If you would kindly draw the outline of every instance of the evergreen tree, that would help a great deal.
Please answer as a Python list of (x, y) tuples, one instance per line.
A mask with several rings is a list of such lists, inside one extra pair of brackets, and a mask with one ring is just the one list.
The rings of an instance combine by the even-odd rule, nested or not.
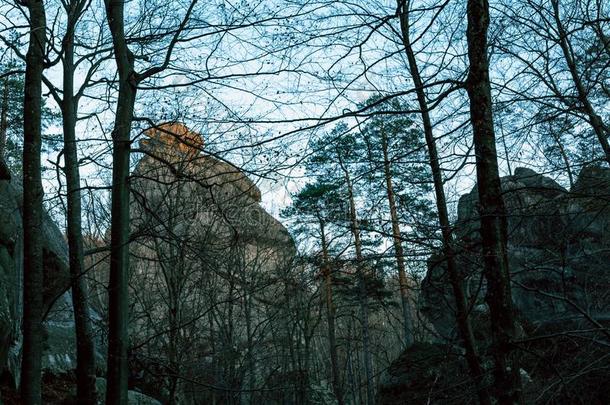
[[(12, 60), (0, 64), (0, 156), (15, 175), (20, 176), (22, 171), (23, 131), (23, 124), (24, 114), (23, 109), (24, 87), (24, 65)], [(46, 106), (43, 97), (42, 106), (42, 137), (44, 141), (42, 147), (43, 153), (57, 150), (61, 144), (61, 137), (57, 134), (52, 134), (47, 130), (60, 119), (58, 113)]]
[(329, 229), (333, 221), (341, 211), (341, 201), (340, 196), (337, 192), (339, 188), (334, 184), (317, 181), (306, 185), (300, 192), (293, 196), (292, 206), (284, 210), (282, 216), (295, 220), (295, 228), (299, 234), (311, 237), (317, 244), (320, 252), (318, 262), (321, 275), (324, 281), (324, 300), (326, 305), (329, 351), (331, 362), (331, 378), (335, 397), (340, 405), (344, 404), (339, 364), (336, 331), (336, 308), (334, 298), (334, 274), (330, 256), (332, 234)]
[(11, 61), (0, 65), (0, 75), (2, 79), (0, 83), (1, 88), (0, 119), (0, 155), (7, 163), (11, 168), (16, 169), (21, 166), (21, 155), (23, 132), (23, 108), (24, 78), (22, 73), (23, 67), (18, 65), (15, 61)]
[[(433, 221), (432, 203), (429, 198), (430, 185), (428, 180), (430, 176), (429, 169), (425, 163), (425, 152), (421, 130), (416, 125), (411, 116), (401, 113), (408, 108), (396, 98), (375, 106), (370, 117), (361, 127), (362, 142), (366, 145), (365, 154), (361, 159), (367, 163), (366, 182), (369, 189), (368, 197), (380, 199), (377, 203), (383, 207), (380, 215), (381, 233), (391, 236), (399, 283), (403, 316), (405, 342), (408, 346), (414, 342), (413, 311), (411, 302), (413, 301), (412, 282), (407, 274), (407, 267), (413, 268), (412, 263), (408, 263), (404, 247), (404, 237), (414, 240), (429, 239)], [(373, 97), (365, 103), (370, 105), (378, 101), (380, 97)], [(373, 192), (380, 189), (386, 192)]]

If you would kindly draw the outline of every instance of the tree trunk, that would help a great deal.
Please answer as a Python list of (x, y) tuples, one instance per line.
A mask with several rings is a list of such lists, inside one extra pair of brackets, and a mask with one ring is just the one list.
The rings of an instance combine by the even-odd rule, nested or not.
[(96, 370), (95, 347), (90, 318), (89, 300), (83, 277), (85, 271), (81, 216), (81, 204), (80, 177), (78, 163), (76, 133), (77, 101), (74, 96), (74, 30), (81, 11), (77, 2), (73, 1), (70, 6), (70, 14), (68, 18), (68, 32), (64, 41), (63, 50), (63, 89), (62, 114), (64, 137), (64, 146), (65, 172), (67, 188), (67, 233), (69, 252), (69, 261), (72, 289), (72, 296), (75, 324), (77, 355), (77, 399), (80, 404), (96, 404)]
[(335, 333), (335, 321), (336, 317), (335, 308), (333, 300), (332, 275), (329, 262), (328, 249), (326, 238), (324, 222), (320, 221), (321, 240), (323, 257), (323, 266), (322, 270), (325, 281), (325, 295), (327, 311), (328, 336), (331, 361), (331, 369), (333, 390), (336, 398), (339, 405), (343, 405), (344, 403), (340, 380), (336, 340)]
[(409, 65), (409, 69), (414, 83), (423, 126), (433, 180), (437, 208), (443, 243), (443, 252), (447, 265), (447, 270), (456, 304), (456, 320), (459, 334), (465, 349), (465, 355), (471, 377), (475, 384), (479, 401), (483, 405), (491, 405), (491, 399), (489, 393), (483, 380), (484, 376), (484, 369), (477, 348), (469, 317), (469, 309), (463, 283), (463, 278), (455, 260), (452, 230), (448, 213), (442, 171), (440, 164), (425, 92), (409, 36), (409, 11), (405, 0), (399, 0), (400, 22), (403, 42)]
[[(181, 318), (180, 297), (178, 283), (178, 270), (182, 266), (174, 261), (172, 261), (171, 265), (167, 268), (162, 262), (160, 265), (164, 272), (168, 290), (167, 304), (168, 314), (169, 337), (167, 347), (167, 358), (171, 375), (168, 378), (169, 391), (167, 405), (173, 405), (177, 403), (176, 397), (178, 386), (178, 379), (177, 375), (180, 365), (178, 359), (178, 354), (179, 348), (178, 344), (180, 329)], [(163, 248), (157, 244), (157, 251)]]
[(347, 187), (350, 212), (350, 225), (352, 234), (354, 238), (354, 242), (356, 254), (356, 268), (358, 279), (359, 296), (360, 306), (360, 314), (362, 325), (363, 355), (366, 383), (366, 388), (367, 404), (370, 405), (374, 404), (374, 394), (372, 364), (370, 348), (369, 312), (368, 297), (365, 273), (359, 224), (353, 192), (353, 187), (349, 173), (340, 156), (338, 156), (341, 167), (344, 173)]
[(25, 89), (24, 94), (24, 137), (23, 160), (23, 218), (24, 240), (24, 301), (23, 324), (23, 346), (21, 372), (21, 400), (25, 405), (41, 404), (41, 372), (43, 303), (43, 260), (42, 227), (43, 193), (41, 178), (41, 126), (42, 104), (42, 77), (46, 45), (46, 20), (44, 4), (41, 0), (31, 0), (26, 2), (29, 12), (30, 29), (28, 50), (26, 57)]
[(244, 295), (243, 299), (244, 305), (244, 312), (246, 328), (247, 350), (246, 356), (247, 382), (247, 391), (245, 396), (246, 404), (250, 405), (253, 404), (253, 392), (255, 385), (255, 376), (254, 347), (254, 341), (252, 333), (252, 314), (251, 310), (252, 300), (252, 292), (248, 290), (249, 286), (246, 277), (246, 270), (242, 271), (242, 281), (244, 288)]
[(467, 83), (467, 89), (470, 101), (470, 111), (476, 159), (484, 273), (487, 283), (486, 301), (489, 307), (492, 333), (492, 353), (494, 360), (494, 384), (499, 404), (513, 404), (521, 402), (521, 386), (519, 365), (512, 344), (516, 334), (515, 329), (507, 254), (507, 228), (505, 207), (502, 195), (497, 159), (492, 110), (491, 90), (487, 52), (487, 33), (489, 22), (489, 6), (486, 0), (469, 0), (467, 10), (468, 20), (467, 37), (470, 68)]
[(0, 180), (11, 180), (11, 175), (10, 170), (6, 164), (4, 158), (6, 147), (8, 132), (8, 125), (9, 93), (9, 83), (8, 78), (5, 78), (3, 84), (0, 118)]
[[(211, 362), (213, 382), (214, 386), (218, 384), (219, 377), (218, 368), (218, 356), (216, 343), (214, 323), (214, 319), (213, 310), (209, 312), (208, 318), (209, 328), (209, 340), (211, 349), (212, 357)], [(210, 390), (211, 402), (212, 405), (217, 405), (217, 390)], [(215, 302), (215, 297), (213, 299)]]
[(558, 35), (559, 35), (558, 41), (561, 48), (569, 71), (577, 91), (578, 97), (581, 104), (581, 108), (588, 118), (590, 124), (593, 129), (604, 152), (606, 161), (610, 164), (610, 145), (608, 141), (608, 136), (610, 131), (604, 123), (601, 117), (596, 112), (588, 97), (587, 91), (579, 75), (567, 35), (560, 18), (559, 4), (558, 0), (551, 0)]
[(124, 30), (124, 2), (105, 0), (108, 24), (113, 41), (114, 54), (119, 77), (119, 91), (116, 115), (112, 134), (113, 144), (113, 162), (112, 185), (110, 274), (108, 287), (109, 303), (109, 327), (106, 402), (109, 405), (127, 405), (128, 375), (127, 353), (128, 345), (128, 291), (130, 214), (129, 209), (129, 180), (130, 136), (137, 86), (136, 75), (134, 71), (134, 58), (127, 46)]
[(0, 160), (3, 160), (6, 148), (8, 132), (8, 123), (9, 95), (9, 79), (8, 77), (3, 80), (2, 100), (1, 104), (0, 121)]
[(404, 322), (405, 344), (407, 347), (413, 344), (414, 340), (413, 325), (411, 314), (411, 306), (409, 302), (409, 295), (404, 254), (401, 238), (401, 234), (396, 205), (391, 172), (391, 165), (388, 156), (388, 147), (386, 135), (382, 128), (382, 147), (384, 162), (384, 175), (386, 183), (386, 189), (392, 225), (392, 234), (396, 260), (399, 277), (399, 284), (403, 314)]

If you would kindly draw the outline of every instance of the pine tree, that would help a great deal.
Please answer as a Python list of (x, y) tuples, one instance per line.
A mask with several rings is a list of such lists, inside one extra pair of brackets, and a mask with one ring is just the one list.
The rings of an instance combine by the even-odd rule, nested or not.
[[(408, 222), (410, 233), (413, 239), (420, 237), (417, 231), (421, 229), (431, 229), (432, 215), (430, 198), (429, 170), (425, 163), (425, 153), (422, 134), (411, 116), (400, 113), (409, 108), (396, 98), (375, 106), (370, 117), (361, 127), (361, 136), (366, 148), (358, 148), (366, 153), (361, 159), (367, 163), (365, 175), (367, 186), (371, 191), (367, 195), (384, 200), (381, 204), (385, 206), (383, 217), (387, 217), (385, 210), (389, 213), (389, 230), (385, 230), (387, 221), (382, 221), (382, 232), (391, 236), (398, 275), (404, 323), (405, 343), (410, 346), (414, 340), (411, 302), (410, 283), (407, 274), (407, 263), (403, 240), (404, 222)], [(379, 101), (379, 97), (373, 97), (367, 101), (368, 106)], [(386, 190), (383, 196), (372, 191), (381, 189)], [(408, 221), (401, 221), (401, 216), (407, 216)]]
[(296, 231), (314, 240), (320, 252), (318, 262), (321, 275), (324, 281), (324, 299), (326, 307), (329, 348), (331, 363), (331, 378), (335, 397), (340, 405), (344, 404), (342, 389), (336, 337), (336, 308), (334, 300), (334, 277), (330, 254), (331, 246), (331, 234), (330, 227), (341, 211), (341, 201), (336, 184), (317, 181), (306, 185), (300, 192), (293, 196), (293, 204), (282, 212), (282, 217), (294, 219)]

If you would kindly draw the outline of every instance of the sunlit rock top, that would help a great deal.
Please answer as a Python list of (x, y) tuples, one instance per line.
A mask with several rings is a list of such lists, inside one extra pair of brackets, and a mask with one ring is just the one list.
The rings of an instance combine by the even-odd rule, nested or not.
[[(144, 132), (147, 138), (140, 141), (140, 146), (150, 155), (143, 158), (140, 162), (140, 167), (138, 171), (141, 174), (151, 169), (157, 172), (154, 176), (160, 176), (158, 169), (172, 165), (172, 171), (179, 171), (183, 175), (190, 177), (197, 182), (213, 186), (234, 187), (241, 194), (247, 196), (256, 202), (261, 202), (261, 193), (257, 186), (237, 167), (229, 162), (203, 152), (204, 143), (203, 138), (200, 134), (191, 130), (184, 124), (177, 122), (161, 124), (150, 128)], [(237, 193), (227, 193), (232, 196)]]
[(177, 156), (190, 157), (194, 157), (198, 155), (204, 146), (203, 140), (200, 134), (190, 130), (183, 123), (166, 123), (147, 129), (144, 133), (149, 139), (142, 140), (141, 143), (145, 148), (157, 149), (157, 148), (166, 150), (168, 152), (175, 152)]

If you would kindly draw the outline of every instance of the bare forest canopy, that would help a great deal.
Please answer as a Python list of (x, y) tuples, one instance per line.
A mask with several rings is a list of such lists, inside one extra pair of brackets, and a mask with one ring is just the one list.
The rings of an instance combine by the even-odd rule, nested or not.
[(197, 0), (6, 0), (0, 3), (0, 404), (253, 404), (332, 405), (449, 404), (610, 404), (610, 9), (603, 0), (367, 0), (359, 2), (318, 0), (201, 1)]

